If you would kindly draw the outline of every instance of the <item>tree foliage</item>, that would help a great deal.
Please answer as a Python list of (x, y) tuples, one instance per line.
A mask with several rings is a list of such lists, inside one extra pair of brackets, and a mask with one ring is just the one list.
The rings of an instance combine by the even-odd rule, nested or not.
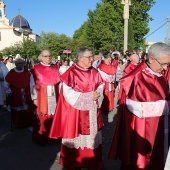
[(43, 32), (42, 32), (40, 36), (40, 44), (39, 46), (41, 50), (48, 49), (46, 50), (50, 50), (50, 51), (54, 57), (60, 56), (63, 55), (63, 50), (70, 48), (66, 45), (71, 42), (71, 38), (67, 36), (64, 34), (59, 35), (59, 34), (52, 32), (47, 33)]
[[(88, 42), (88, 46), (89, 46), (96, 52), (101, 51), (106, 52), (109, 48), (113, 48), (116, 47), (120, 49), (118, 50), (123, 50), (123, 43), (124, 39), (123, 37), (124, 31), (123, 9), (123, 5), (120, 0), (102, 0), (102, 2), (97, 4), (95, 10), (93, 11), (89, 10), (88, 15), (88, 20), (77, 30), (76, 31), (73, 37), (75, 39)], [(129, 25), (129, 33), (128, 46), (131, 50), (135, 47), (139, 47), (143, 45), (145, 40), (144, 37), (149, 31), (148, 24), (150, 20), (152, 20), (148, 13), (149, 9), (155, 4), (154, 0), (131, 0)]]
[(18, 43), (12, 46), (6, 48), (1, 51), (1, 52), (3, 56), (13, 55), (11, 56), (16, 56), (16, 54), (20, 54), (23, 58), (30, 58), (34, 59), (35, 58), (39, 55), (40, 51), (37, 45), (33, 40), (26, 38), (22, 40), (24, 41), (19, 43)]

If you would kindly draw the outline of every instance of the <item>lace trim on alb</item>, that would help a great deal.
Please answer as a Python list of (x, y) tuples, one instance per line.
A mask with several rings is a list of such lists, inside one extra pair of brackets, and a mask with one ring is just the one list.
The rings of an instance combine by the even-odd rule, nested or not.
[(97, 105), (94, 103), (93, 109), (89, 111), (90, 127), (90, 135), (83, 135), (79, 134), (79, 136), (75, 138), (71, 139), (65, 138), (62, 139), (62, 144), (63, 144), (68, 147), (70, 148), (74, 148), (78, 149), (79, 148), (84, 149), (86, 147), (90, 149), (94, 149), (98, 147), (102, 142), (102, 135), (100, 130), (98, 133), (97, 122)]

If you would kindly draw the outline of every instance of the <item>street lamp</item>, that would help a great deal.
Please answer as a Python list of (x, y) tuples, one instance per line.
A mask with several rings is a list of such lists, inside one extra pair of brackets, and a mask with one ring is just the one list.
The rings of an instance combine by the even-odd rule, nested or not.
[(129, 12), (129, 5), (131, 5), (131, 0), (122, 0), (122, 4), (124, 5), (124, 16), (123, 14), (124, 22), (124, 54), (127, 49), (128, 39), (128, 26)]

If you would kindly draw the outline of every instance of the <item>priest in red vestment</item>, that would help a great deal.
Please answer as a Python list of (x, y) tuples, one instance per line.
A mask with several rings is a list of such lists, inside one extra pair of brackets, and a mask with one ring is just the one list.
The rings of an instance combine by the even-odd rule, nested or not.
[(41, 63), (35, 65), (31, 71), (33, 74), (36, 86), (34, 92), (36, 94), (34, 97), (34, 103), (37, 107), (37, 114), (35, 118), (33, 129), (33, 132), (32, 139), (39, 144), (44, 144), (51, 140), (50, 139), (49, 137), (48, 137), (51, 126), (53, 119), (57, 103), (59, 91), (60, 74), (58, 69), (55, 65), (51, 63), (52, 59), (51, 54), (48, 50), (43, 50), (40, 56)]
[(139, 56), (136, 54), (132, 54), (134, 55), (131, 55), (130, 59), (131, 61), (126, 67), (124, 70), (124, 72), (123, 76), (126, 76), (128, 74), (138, 66), (139, 62)]
[(139, 65), (128, 75), (121, 79), (121, 83), (123, 90), (117, 115), (117, 118), (114, 130), (113, 137), (109, 153), (109, 158), (114, 160), (118, 158), (121, 160), (121, 170), (163, 170), (168, 150), (168, 118), (169, 110), (168, 103), (166, 99), (168, 94), (168, 84), (166, 79), (162, 73), (162, 71), (166, 70), (167, 66), (170, 62), (170, 47), (163, 43), (154, 43), (150, 48), (148, 52), (148, 61), (144, 62)]
[(112, 64), (115, 68), (116, 70), (117, 68), (119, 63), (118, 62), (119, 55), (118, 54), (114, 54), (112, 57), (113, 61), (112, 59)]
[[(130, 56), (130, 60), (131, 62), (126, 66), (124, 70), (123, 77), (127, 75), (137, 67), (139, 63), (139, 56), (136, 54), (134, 54)], [(123, 91), (121, 84), (121, 80), (120, 83), (120, 89), (118, 93), (118, 99), (119, 101), (122, 95), (122, 89)]]
[(34, 115), (33, 104), (31, 98), (31, 94), (30, 90), (34, 85), (33, 77), (32, 76), (30, 72), (26, 69), (24, 69), (24, 60), (21, 58), (17, 58), (15, 61), (15, 63), (16, 67), (10, 70), (6, 76), (6, 82), (10, 84), (9, 85), (6, 89), (6, 92), (8, 96), (9, 99), (10, 97), (10, 103), (9, 103), (11, 107), (12, 117), (13, 122), (16, 126), (20, 128), (32, 125), (33, 121), (33, 113)]
[(99, 73), (96, 69), (92, 67), (92, 53), (86, 48), (80, 48), (77, 52), (77, 58), (78, 62), (72, 65), (61, 77), (62, 85), (59, 98), (58, 104), (53, 122), (50, 133), (50, 138), (62, 138), (62, 141), (60, 155), (60, 164), (70, 170), (72, 170), (75, 168), (87, 168), (90, 170), (101, 170), (102, 166), (102, 141), (101, 130), (103, 126), (102, 116), (100, 110), (101, 103), (103, 98), (103, 87), (104, 85), (101, 77)]
[(101, 63), (98, 68), (99, 73), (100, 73), (105, 84), (104, 91), (104, 99), (102, 104), (101, 109), (103, 112), (108, 112), (113, 110), (114, 108), (114, 92), (115, 88), (114, 85), (116, 69), (112, 64), (111, 62), (111, 58), (110, 54), (109, 54), (105, 56), (104, 62)]

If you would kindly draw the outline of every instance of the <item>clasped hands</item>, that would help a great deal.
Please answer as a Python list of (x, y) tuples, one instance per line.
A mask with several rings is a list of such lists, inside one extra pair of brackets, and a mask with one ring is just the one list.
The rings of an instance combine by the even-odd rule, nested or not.
[(94, 92), (93, 93), (93, 99), (95, 102), (98, 98), (99, 100), (100, 94), (100, 93), (96, 91)]

